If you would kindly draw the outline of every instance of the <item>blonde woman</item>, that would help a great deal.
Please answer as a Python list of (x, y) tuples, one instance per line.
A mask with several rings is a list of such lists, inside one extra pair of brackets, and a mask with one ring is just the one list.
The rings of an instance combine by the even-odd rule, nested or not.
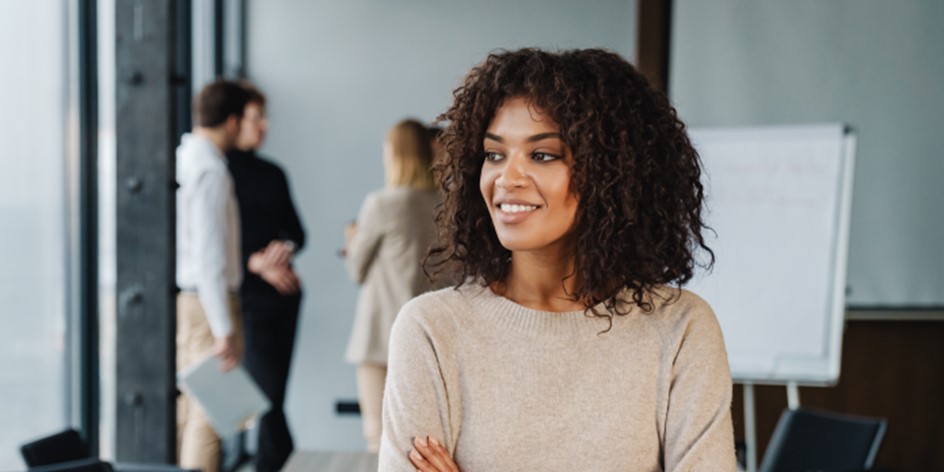
[(439, 202), (430, 168), (433, 157), (428, 131), (424, 125), (414, 120), (405, 120), (394, 126), (388, 134), (383, 149), (383, 159), (386, 178), (386, 187), (369, 194), (363, 203), (356, 223), (346, 228), (346, 267), (353, 279), (361, 284), (354, 323), (345, 358), (357, 366), (358, 393), (365, 438), (370, 452), (378, 452), (381, 435), (381, 410), (387, 362), (388, 340), (391, 327), (401, 306), (414, 297), (427, 291), (431, 287), (420, 265), (434, 234), (434, 209)]

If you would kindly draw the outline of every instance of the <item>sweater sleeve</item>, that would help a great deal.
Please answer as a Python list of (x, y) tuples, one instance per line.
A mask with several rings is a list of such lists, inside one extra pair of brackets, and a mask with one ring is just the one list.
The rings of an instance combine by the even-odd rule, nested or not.
[(441, 441), (453, 452), (456, 439), (451, 435), (450, 400), (445, 383), (441, 360), (448, 357), (448, 353), (438, 352), (437, 344), (448, 345), (423, 321), (421, 304), (415, 299), (403, 307), (393, 326), (390, 339), (388, 370), (383, 403), (383, 430), (379, 455), (379, 472), (416, 471), (408, 458), (414, 437), (430, 435)]
[(376, 194), (371, 194), (366, 197), (358, 216), (356, 232), (347, 250), (345, 265), (351, 277), (358, 283), (363, 283), (375, 258), (385, 231), (385, 218), (380, 209), (380, 203)]
[(664, 467), (666, 471), (735, 471), (736, 467), (733, 428), (731, 415), (732, 385), (725, 348), (720, 327), (714, 314), (708, 305), (699, 299), (687, 317), (682, 336), (674, 361), (664, 439)]

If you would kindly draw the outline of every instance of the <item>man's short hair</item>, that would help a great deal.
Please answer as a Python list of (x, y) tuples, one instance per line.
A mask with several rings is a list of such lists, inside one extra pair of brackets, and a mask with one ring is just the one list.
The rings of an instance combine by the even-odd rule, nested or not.
[(247, 91), (249, 95), (247, 104), (255, 104), (264, 109), (266, 106), (267, 99), (265, 95), (252, 83), (246, 80), (242, 80), (244, 81), (240, 81), (240, 85)]
[(250, 93), (236, 82), (225, 80), (218, 80), (205, 86), (194, 99), (193, 106), (194, 122), (198, 127), (212, 128), (220, 126), (232, 115), (242, 117), (245, 107), (249, 100)]

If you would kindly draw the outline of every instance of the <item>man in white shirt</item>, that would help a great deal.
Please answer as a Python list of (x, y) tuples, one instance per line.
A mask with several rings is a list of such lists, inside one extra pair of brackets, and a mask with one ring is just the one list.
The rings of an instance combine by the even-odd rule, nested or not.
[[(181, 370), (211, 354), (219, 357), (225, 371), (239, 364), (242, 353), (241, 317), (237, 293), (241, 280), (240, 236), (238, 214), (232, 180), (227, 168), (224, 153), (233, 146), (238, 135), (244, 109), (249, 97), (248, 92), (236, 83), (220, 80), (205, 86), (193, 101), (194, 125), (193, 133), (185, 134), (177, 151), (177, 264), (176, 281), (181, 291), (177, 298), (177, 371)], [(179, 464), (184, 468), (218, 472), (221, 442), (201, 409), (184, 394), (178, 398), (177, 428)]]

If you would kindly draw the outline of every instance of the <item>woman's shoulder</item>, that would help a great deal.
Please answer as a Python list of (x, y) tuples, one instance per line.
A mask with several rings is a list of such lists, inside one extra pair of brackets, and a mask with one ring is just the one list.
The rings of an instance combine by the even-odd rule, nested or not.
[(716, 316), (710, 304), (694, 292), (683, 288), (666, 286), (661, 286), (652, 290), (647, 296), (652, 306), (651, 319), (661, 325), (667, 334), (672, 337), (704, 332), (720, 332), (720, 327)]
[(426, 322), (456, 316), (457, 312), (464, 311), (467, 305), (460, 290), (454, 287), (449, 287), (420, 294), (403, 305), (397, 319), (403, 318), (417, 322)]
[(376, 198), (394, 204), (412, 205), (418, 200), (434, 200), (438, 198), (438, 193), (434, 190), (419, 189), (407, 186), (400, 186), (396, 187), (386, 187), (375, 191), (370, 194)]
[(666, 309), (673, 309), (687, 315), (702, 313), (710, 313), (713, 317), (713, 312), (710, 304), (697, 294), (687, 289), (678, 287), (672, 287), (663, 285), (656, 288), (652, 292), (657, 306)]
[(391, 338), (413, 338), (420, 336), (427, 338), (447, 338), (459, 331), (459, 323), (472, 310), (461, 288), (449, 287), (419, 295), (403, 305), (394, 322)]
[(438, 319), (457, 315), (470, 309), (466, 296), (467, 289), (463, 287), (448, 287), (424, 293), (413, 298), (402, 307), (399, 318), (403, 316), (417, 320)]
[(368, 202), (375, 207), (390, 208), (388, 207), (398, 205), (403, 199), (402, 193), (396, 188), (383, 187), (372, 191), (367, 194), (365, 198), (365, 203)]
[(390, 211), (398, 206), (397, 200), (399, 200), (395, 193), (391, 192), (393, 189), (385, 187), (371, 191), (366, 195), (362, 206), (367, 209), (370, 214), (384, 219), (389, 216)]

